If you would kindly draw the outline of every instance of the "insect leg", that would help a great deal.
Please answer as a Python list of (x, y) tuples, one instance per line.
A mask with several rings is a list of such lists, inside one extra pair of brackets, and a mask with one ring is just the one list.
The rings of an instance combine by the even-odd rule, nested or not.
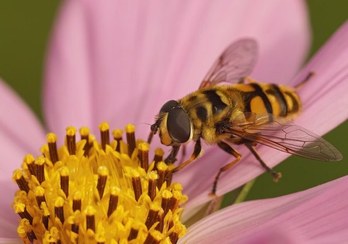
[(272, 169), (268, 166), (267, 165), (261, 158), (258, 154), (253, 145), (246, 143), (246, 146), (252, 153), (259, 162), (264, 169), (269, 173), (272, 175), (274, 181), (277, 182), (281, 178), (282, 174), (279, 172), (277, 172)]
[(151, 144), (154, 134), (154, 132), (150, 131), (147, 141), (148, 144)]
[(180, 147), (180, 145), (176, 146), (173, 146), (171, 151), (169, 155), (167, 156), (165, 160), (164, 160), (166, 164), (171, 164), (175, 162), (176, 161), (176, 157), (179, 151)]
[(148, 144), (151, 144), (151, 142), (153, 138), (153, 136), (157, 133), (159, 126), (159, 120), (157, 120), (156, 123), (155, 123), (151, 125), (151, 129), (147, 140)]
[(235, 150), (230, 146), (226, 143), (221, 141), (216, 144), (221, 148), (221, 149), (230, 154), (234, 156), (235, 158), (233, 161), (227, 164), (221, 168), (215, 177), (211, 193), (211, 195), (215, 196), (216, 194), (217, 184), (219, 179), (222, 172), (226, 171), (231, 168), (239, 162), (241, 157), (241, 154)]
[(174, 173), (182, 169), (188, 165), (196, 159), (199, 155), (201, 151), (201, 143), (200, 139), (198, 139), (195, 144), (193, 153), (192, 154), (189, 159), (183, 162), (175, 168), (173, 169), (172, 173)]

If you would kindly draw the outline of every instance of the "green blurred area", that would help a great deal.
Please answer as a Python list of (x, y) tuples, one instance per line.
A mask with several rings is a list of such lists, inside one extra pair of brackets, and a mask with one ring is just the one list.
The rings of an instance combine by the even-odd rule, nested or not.
[[(6, 81), (24, 100), (42, 120), (41, 107), (41, 88), (45, 54), (54, 18), (59, 6), (60, 1), (56, 0), (44, 1), (27, 1), (14, 0), (10, 1), (0, 1), (0, 77)], [(341, 176), (348, 174), (348, 145), (347, 141), (348, 129), (348, 123), (346, 122), (324, 137), (334, 144), (343, 153), (345, 160), (340, 163), (322, 163), (293, 157), (281, 164), (275, 169), (283, 173), (283, 179), (275, 185), (269, 175), (265, 174), (258, 179), (250, 194), (248, 199), (262, 198), (276, 196), (304, 189)], [(315, 52), (327, 39), (348, 17), (348, 1), (344, 0), (308, 0), (308, 4), (313, 31), (313, 44), (311, 53)]]
[(48, 42), (53, 21), (59, 5), (59, 1), (55, 0), (23, 1), (15, 0), (9, 1), (0, 1), (0, 77), (12, 87), (38, 115), (42, 119), (41, 110), (41, 86), (46, 49)]

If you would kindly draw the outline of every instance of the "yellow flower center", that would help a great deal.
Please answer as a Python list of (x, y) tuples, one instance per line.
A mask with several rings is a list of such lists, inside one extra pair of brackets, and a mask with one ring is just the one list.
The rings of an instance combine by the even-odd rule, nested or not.
[(176, 243), (178, 239), (184, 235), (186, 231), (185, 226), (179, 221), (182, 211), (181, 204), (188, 199), (182, 193), (182, 186), (177, 183), (171, 183), (171, 168), (163, 162), (163, 151), (159, 149), (155, 150), (153, 162), (149, 162), (149, 144), (135, 139), (135, 129), (133, 125), (126, 125), (126, 143), (122, 137), (122, 130), (113, 130), (113, 140), (110, 140), (109, 125), (103, 122), (99, 127), (101, 138), (100, 143), (89, 132), (89, 128), (80, 128), (81, 141), (76, 141), (76, 129), (72, 127), (67, 128), (66, 133), (65, 145), (57, 149), (57, 136), (51, 132), (47, 136), (47, 144), (41, 148), (42, 155), (35, 158), (30, 154), (25, 157), (21, 168), (14, 171), (13, 178), (19, 187), (14, 200), (13, 209), (21, 218), (17, 231), (22, 240), (27, 243), (38, 241), (43, 243)]

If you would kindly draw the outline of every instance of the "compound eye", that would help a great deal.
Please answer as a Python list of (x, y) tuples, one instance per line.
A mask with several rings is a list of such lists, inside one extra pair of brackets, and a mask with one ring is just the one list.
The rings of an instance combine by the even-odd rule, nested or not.
[(174, 141), (178, 143), (182, 143), (186, 142), (190, 139), (191, 129), (191, 124), (190, 119), (188, 115), (180, 106), (169, 111), (167, 121), (167, 129), (169, 134), (173, 141)]
[(168, 112), (172, 109), (179, 106), (179, 103), (178, 102), (174, 100), (169, 100), (171, 101), (168, 101), (164, 104), (160, 110), (160, 113), (164, 113)]

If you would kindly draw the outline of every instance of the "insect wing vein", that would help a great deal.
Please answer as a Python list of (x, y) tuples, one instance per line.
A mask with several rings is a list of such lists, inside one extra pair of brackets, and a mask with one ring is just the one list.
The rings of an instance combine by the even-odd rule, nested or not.
[(262, 144), (281, 151), (300, 156), (312, 159), (326, 161), (338, 161), (342, 159), (341, 153), (331, 144), (319, 136), (295, 124), (282, 124), (276, 121), (273, 121), (263, 125), (255, 124), (250, 124), (240, 127), (232, 125), (228, 132), (250, 141)]
[(227, 82), (231, 83), (240, 81), (243, 78), (249, 75), (252, 71), (255, 65), (258, 54), (258, 48), (257, 43), (254, 39), (246, 38), (247, 39), (242, 39), (232, 43), (226, 49), (219, 57), (215, 62), (201, 83), (200, 88), (211, 86), (223, 82)]

